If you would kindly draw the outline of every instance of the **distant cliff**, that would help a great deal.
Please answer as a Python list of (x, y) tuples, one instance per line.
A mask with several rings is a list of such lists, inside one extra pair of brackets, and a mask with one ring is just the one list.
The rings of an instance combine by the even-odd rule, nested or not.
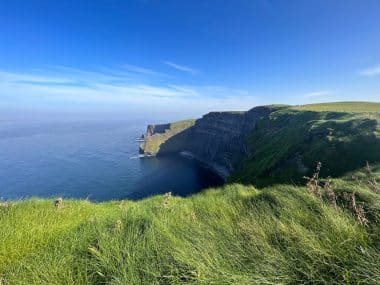
[(361, 167), (368, 161), (376, 162), (380, 161), (380, 134), (379, 130), (380, 112), (380, 105), (376, 103), (340, 103), (333, 108), (338, 112), (331, 111), (331, 104), (320, 105), (290, 106), (266, 106), (256, 107), (246, 112), (212, 112), (195, 121), (183, 121), (171, 124), (148, 126), (143, 142), (140, 146), (140, 152), (149, 155), (164, 155), (176, 153), (183, 153), (191, 156), (213, 169), (223, 177), (232, 181), (244, 182), (252, 182), (263, 185), (278, 182), (301, 182), (303, 175), (308, 175), (314, 169), (316, 162), (321, 161), (325, 166), (323, 170), (325, 175), (340, 175)]
[(257, 121), (258, 120), (269, 115), (276, 108), (266, 107), (257, 107), (247, 112), (212, 112), (191, 123), (181, 124), (183, 128), (177, 128), (177, 132), (171, 131), (169, 124), (154, 126), (148, 126), (146, 134), (144, 136), (144, 141), (140, 146), (140, 152), (149, 155), (163, 155), (173, 153), (185, 153), (190, 155), (212, 168), (223, 177), (226, 178), (236, 169), (239, 162), (247, 151), (244, 140), (248, 133), (254, 129)]
[(146, 133), (142, 135), (142, 141), (139, 146), (139, 152), (148, 156), (151, 155), (156, 155), (159, 151), (161, 147), (168, 139), (190, 127), (194, 125), (195, 120), (192, 119), (180, 121), (173, 123), (154, 125), (148, 125), (147, 128)]

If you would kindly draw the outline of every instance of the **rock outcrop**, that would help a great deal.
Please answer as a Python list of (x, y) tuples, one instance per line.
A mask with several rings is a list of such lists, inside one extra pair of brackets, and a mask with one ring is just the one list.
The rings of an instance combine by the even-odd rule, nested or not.
[(170, 138), (187, 129), (188, 128), (193, 126), (196, 120), (184, 120), (178, 122), (165, 124), (155, 125), (148, 125), (146, 133), (141, 136), (142, 141), (139, 146), (139, 150), (140, 154), (145, 154), (143, 155), (150, 156), (155, 155), (159, 152), (162, 145)]
[(147, 126), (147, 130), (146, 134), (147, 136), (151, 136), (155, 134), (164, 134), (166, 130), (168, 130), (170, 129), (170, 125), (169, 123), (167, 124), (153, 125), (149, 125)]

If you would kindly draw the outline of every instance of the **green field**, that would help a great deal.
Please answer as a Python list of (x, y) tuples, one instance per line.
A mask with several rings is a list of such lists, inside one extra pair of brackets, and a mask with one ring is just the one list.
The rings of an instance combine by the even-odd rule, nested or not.
[(305, 105), (293, 106), (292, 108), (296, 110), (311, 111), (316, 111), (321, 112), (321, 111), (344, 112), (380, 112), (380, 103), (370, 102), (332, 102), (334, 103), (329, 103), (309, 104)]
[[(53, 199), (33, 199), (0, 204), (0, 285), (46, 284), (248, 284), (380, 284), (380, 158), (379, 113), (374, 111), (378, 103), (335, 103), (302, 107), (282, 106), (268, 118), (264, 118), (247, 138), (250, 153), (242, 160), (240, 169), (230, 177), (229, 184), (217, 189), (210, 189), (189, 197), (155, 196), (139, 201), (116, 201), (97, 203), (81, 200), (64, 200), (62, 207), (55, 207)], [(323, 163), (318, 179), (304, 180), (299, 168), (305, 168), (305, 176), (312, 177), (319, 160)], [(189, 126), (185, 121), (171, 126), (171, 131), (176, 132)]]
[[(252, 183), (260, 187), (278, 183), (298, 183), (303, 182), (303, 175), (310, 175), (317, 161), (323, 162), (323, 175), (328, 176), (339, 177), (350, 171), (363, 167), (367, 160), (371, 163), (380, 163), (380, 103), (334, 103), (327, 104), (306, 105), (302, 107), (282, 107), (257, 123), (256, 129), (249, 134), (246, 141), (248, 152), (246, 156), (242, 157), (240, 167), (230, 178), (230, 182)], [(349, 108), (352, 112), (343, 112)], [(317, 108), (320, 112), (315, 111)]]

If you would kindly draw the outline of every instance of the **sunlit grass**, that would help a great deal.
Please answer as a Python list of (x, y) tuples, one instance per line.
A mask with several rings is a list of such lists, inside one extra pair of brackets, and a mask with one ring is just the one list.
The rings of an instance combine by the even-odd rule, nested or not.
[(330, 103), (324, 103), (312, 104), (300, 105), (291, 107), (296, 110), (311, 111), (320, 111), (343, 112), (380, 112), (380, 103), (370, 102), (334, 102)]
[[(186, 198), (170, 197), (168, 202), (164, 203), (165, 197), (159, 196), (136, 202), (125, 201), (94, 204), (84, 201), (65, 201), (63, 209), (56, 209), (52, 200), (34, 200), (17, 202), (9, 208), (1, 210), (0, 276), (5, 284), (247, 284), (352, 283), (375, 284), (380, 282), (379, 221), (373, 217), (369, 228), (363, 227), (355, 219), (350, 212), (342, 208), (335, 208), (307, 193), (304, 188), (282, 185), (260, 190), (242, 185), (230, 185), (220, 189), (214, 189)], [(370, 197), (367, 208), (378, 215), (380, 211), (380, 197), (363, 188), (359, 191), (363, 197)], [(356, 186), (343, 181), (340, 186), (349, 190)]]
[[(256, 127), (246, 138), (248, 153), (242, 157), (238, 170), (230, 178), (230, 182), (253, 183), (257, 186), (266, 186), (275, 183), (302, 183), (304, 175), (310, 174), (318, 160), (324, 165), (323, 175), (338, 177), (346, 173), (363, 167), (367, 161), (374, 163), (380, 162), (380, 111), (370, 113), (358, 111), (368, 109), (375, 110), (375, 105), (380, 107), (380, 103), (327, 103), (329, 104), (306, 105), (299, 108), (282, 108), (269, 116), (257, 122)], [(352, 113), (342, 112), (348, 106), (358, 112)], [(316, 112), (318, 108), (327, 112)]]

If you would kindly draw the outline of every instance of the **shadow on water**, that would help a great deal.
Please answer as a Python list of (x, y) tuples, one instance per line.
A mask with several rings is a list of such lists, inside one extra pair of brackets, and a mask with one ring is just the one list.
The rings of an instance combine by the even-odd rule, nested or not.
[(170, 192), (174, 195), (183, 196), (187, 196), (199, 192), (203, 189), (222, 185), (224, 182), (222, 178), (195, 160), (182, 157), (178, 155), (170, 155), (162, 157), (145, 157), (140, 159), (140, 164), (145, 170), (146, 175), (137, 181), (133, 188), (133, 192), (124, 198), (135, 200), (141, 199), (150, 196)]

